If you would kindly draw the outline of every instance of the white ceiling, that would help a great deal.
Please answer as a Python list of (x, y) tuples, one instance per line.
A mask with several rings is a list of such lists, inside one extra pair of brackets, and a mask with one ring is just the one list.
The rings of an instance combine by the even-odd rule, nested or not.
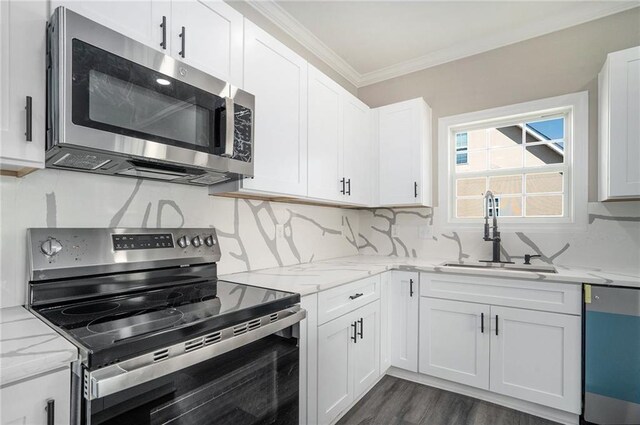
[(562, 29), (640, 5), (640, 1), (437, 1), (430, 0), (416, 1), (289, 1), (262, 1), (251, 2), (254, 7), (295, 38), (355, 85), (359, 87), (376, 82)]

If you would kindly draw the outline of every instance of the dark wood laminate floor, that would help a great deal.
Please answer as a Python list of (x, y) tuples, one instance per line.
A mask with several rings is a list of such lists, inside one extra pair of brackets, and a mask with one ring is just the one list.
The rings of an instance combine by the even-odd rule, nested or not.
[(367, 394), (339, 421), (337, 425), (500, 425), (560, 425), (551, 421), (466, 396), (415, 383), (387, 375)]

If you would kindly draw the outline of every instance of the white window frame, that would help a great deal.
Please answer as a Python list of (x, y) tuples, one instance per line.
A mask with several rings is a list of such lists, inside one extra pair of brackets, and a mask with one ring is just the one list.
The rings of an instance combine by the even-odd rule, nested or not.
[[(453, 229), (479, 229), (483, 218), (455, 218), (455, 169), (456, 153), (455, 132), (470, 130), (513, 122), (520, 119), (532, 121), (535, 116), (565, 115), (565, 137), (571, 142), (565, 145), (565, 166), (568, 171), (563, 179), (564, 201), (565, 215), (556, 217), (499, 217), (500, 227), (504, 229), (541, 231), (586, 229), (588, 216), (588, 110), (588, 91), (576, 93), (526, 102), (474, 112), (440, 118), (438, 123), (439, 205), (436, 214), (439, 223), (443, 223), (443, 227)], [(520, 174), (523, 168), (504, 170), (504, 175)], [(545, 167), (539, 171), (554, 171), (553, 167)], [(470, 177), (480, 173), (468, 173)], [(540, 115), (536, 114), (545, 111)]]

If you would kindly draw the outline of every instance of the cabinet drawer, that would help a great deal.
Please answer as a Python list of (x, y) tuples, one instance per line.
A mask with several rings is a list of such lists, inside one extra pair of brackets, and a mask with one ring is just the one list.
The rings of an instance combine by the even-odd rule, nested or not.
[(367, 278), (324, 291), (319, 293), (318, 300), (319, 313), (318, 314), (318, 320), (320, 324), (327, 322), (344, 314), (354, 310), (374, 300), (379, 299), (380, 293), (380, 275)]
[(421, 273), (420, 284), (420, 295), (430, 297), (506, 306), (579, 315), (581, 311), (581, 285), (552, 282), (535, 281), (455, 275), (448, 275), (440, 273)]

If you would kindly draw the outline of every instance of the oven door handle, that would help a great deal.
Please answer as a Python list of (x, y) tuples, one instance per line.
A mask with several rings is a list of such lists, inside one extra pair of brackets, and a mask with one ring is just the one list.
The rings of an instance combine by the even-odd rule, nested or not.
[(140, 384), (154, 380), (213, 358), (253, 342), (287, 328), (306, 318), (306, 311), (297, 306), (279, 312), (278, 315), (282, 318), (270, 323), (270, 316), (261, 317), (261, 322), (265, 324), (256, 329), (234, 336), (234, 332), (238, 332), (239, 325), (221, 330), (221, 340), (210, 345), (206, 345), (191, 351), (185, 351), (185, 343), (177, 344), (168, 348), (170, 354), (174, 350), (182, 350), (181, 354), (170, 356), (163, 360), (154, 362), (154, 353), (151, 353), (92, 371), (84, 370), (84, 395), (87, 400), (93, 400), (117, 393)]

